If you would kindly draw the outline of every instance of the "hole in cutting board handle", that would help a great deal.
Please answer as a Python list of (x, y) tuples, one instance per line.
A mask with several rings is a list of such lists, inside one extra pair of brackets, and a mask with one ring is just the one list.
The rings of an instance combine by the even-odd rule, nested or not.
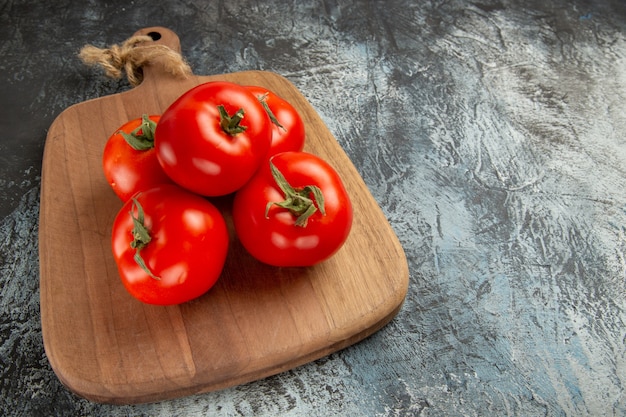
[(162, 38), (161, 33), (154, 31), (150, 31), (152, 32), (147, 33), (147, 36), (151, 37), (153, 41), (156, 41)]
[(153, 42), (163, 45), (167, 46), (173, 50), (179, 53), (181, 52), (180, 43), (179, 39), (176, 33), (171, 30), (167, 28), (158, 26), (144, 28), (135, 32), (133, 36), (140, 35), (149, 36)]

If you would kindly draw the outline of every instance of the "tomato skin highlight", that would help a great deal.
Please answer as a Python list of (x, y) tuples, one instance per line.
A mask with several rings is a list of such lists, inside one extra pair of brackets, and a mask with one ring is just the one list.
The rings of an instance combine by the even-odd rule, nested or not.
[(275, 205), (270, 206), (267, 217), (265, 215), (267, 204), (284, 200), (284, 194), (273, 177), (268, 163), (262, 166), (252, 179), (236, 193), (233, 205), (233, 220), (236, 233), (245, 249), (257, 260), (270, 265), (282, 267), (299, 267), (312, 266), (329, 258), (341, 248), (348, 236), (352, 225), (353, 211), (349, 196), (336, 171), (326, 162), (317, 156), (303, 152), (283, 152), (275, 155), (270, 159), (292, 187), (299, 188), (314, 185), (320, 188), (324, 197), (325, 216), (318, 210), (309, 218), (305, 227), (296, 226), (296, 217), (289, 211)]
[[(182, 187), (204, 196), (219, 196), (229, 194), (237, 190), (247, 182), (258, 168), (267, 154), (271, 143), (270, 119), (262, 105), (253, 94), (242, 86), (229, 82), (215, 81), (205, 83), (195, 87), (185, 93), (169, 106), (163, 114), (155, 132), (155, 146), (159, 163), (170, 178)], [(246, 131), (232, 135), (224, 131), (220, 122), (219, 106), (223, 106), (228, 115), (233, 115), (243, 108), (244, 116), (240, 123)]]
[[(119, 132), (122, 131), (129, 134), (142, 124), (142, 118), (136, 118), (125, 123), (110, 136), (105, 145), (103, 152), (103, 171), (107, 181), (117, 196), (124, 202), (131, 198), (136, 192), (147, 189), (163, 183), (172, 183), (171, 179), (165, 174), (158, 161), (154, 147), (147, 150), (139, 150), (133, 149)], [(160, 115), (150, 115), (150, 120), (158, 123)]]
[(296, 109), (286, 100), (264, 87), (258, 86), (245, 86), (260, 100), (264, 100), (272, 113), (281, 126), (273, 122), (271, 123), (272, 135), (272, 140), (268, 156), (269, 157), (278, 153), (289, 151), (302, 151), (305, 143), (305, 126), (301, 117)]
[(152, 277), (138, 265), (134, 258), (136, 251), (131, 247), (133, 224), (131, 213), (136, 217), (137, 209), (133, 205), (133, 200), (128, 200), (118, 213), (113, 224), (112, 239), (112, 249), (121, 280), (129, 294), (147, 304), (166, 305), (180, 304), (203, 295), (216, 283), (223, 269), (228, 250), (229, 238), (225, 221), (221, 213), (214, 205), (204, 198), (189, 192), (175, 185), (165, 184), (138, 193), (135, 197), (144, 211), (144, 223), (151, 235), (151, 241), (141, 250), (140, 254), (149, 270), (156, 278)]

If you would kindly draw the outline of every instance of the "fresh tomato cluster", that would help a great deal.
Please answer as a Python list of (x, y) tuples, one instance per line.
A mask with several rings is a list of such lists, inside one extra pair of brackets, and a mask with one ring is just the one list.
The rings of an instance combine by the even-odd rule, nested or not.
[(112, 250), (122, 282), (131, 295), (146, 303), (164, 305), (179, 304), (198, 297), (208, 291), (221, 275), (229, 248), (229, 232), (223, 214), (212, 202), (211, 198), (232, 195), (232, 216), (235, 232), (245, 249), (258, 261), (278, 267), (305, 267), (314, 265), (331, 257), (347, 239), (352, 223), (352, 208), (349, 196), (337, 172), (320, 157), (304, 151), (305, 127), (300, 115), (290, 103), (264, 87), (246, 86), (224, 81), (214, 81), (202, 84), (186, 92), (160, 115), (145, 116), (127, 122), (109, 138), (103, 152), (103, 166), (105, 177), (124, 205), (115, 218), (112, 234)]

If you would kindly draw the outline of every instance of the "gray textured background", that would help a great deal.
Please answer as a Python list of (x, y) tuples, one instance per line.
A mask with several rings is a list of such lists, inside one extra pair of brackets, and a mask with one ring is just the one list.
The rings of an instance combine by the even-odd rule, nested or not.
[[(383, 1), (131, 1), (37, 2), (0, 0), (0, 415), (181, 416), (406, 416), (472, 416), (495, 415), (552, 416), (626, 416), (626, 6), (623, 0)], [(47, 128), (62, 110), (75, 103), (129, 89), (127, 82), (105, 79), (99, 71), (82, 66), (75, 54), (85, 42), (103, 46), (121, 42), (141, 27), (163, 25), (180, 34), (183, 52), (198, 75), (257, 69), (274, 71), (290, 79), (314, 106), (361, 173), (403, 244), (410, 266), (410, 292), (397, 318), (374, 336), (343, 351), (275, 377), (218, 392), (147, 405), (117, 407), (86, 402), (63, 389), (52, 371), (43, 352), (39, 314), (37, 230), (41, 160)]]

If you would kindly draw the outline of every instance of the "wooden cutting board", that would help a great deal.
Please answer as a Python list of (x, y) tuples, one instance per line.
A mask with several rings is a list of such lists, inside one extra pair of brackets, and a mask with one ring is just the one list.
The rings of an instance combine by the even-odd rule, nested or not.
[[(387, 220), (352, 163), (306, 99), (289, 81), (271, 72), (253, 71), (182, 79), (171, 76), (157, 62), (143, 67), (144, 82), (130, 91), (84, 102), (64, 110), (49, 128), (43, 161), (39, 233), (41, 318), (45, 350), (51, 364), (62, 383), (77, 394), (92, 401), (120, 404), (149, 402), (220, 389), (280, 373), (349, 346), (376, 332), (396, 315), (407, 293), (408, 269), (404, 253)], [(353, 229), (343, 248), (329, 260), (312, 268), (275, 268), (258, 263), (245, 252), (232, 231), (228, 196), (214, 201), (224, 212), (231, 231), (231, 247), (223, 274), (215, 287), (200, 298), (178, 306), (164, 307), (141, 304), (125, 292), (110, 250), (111, 226), (122, 204), (108, 186), (101, 169), (102, 152), (107, 138), (125, 122), (145, 114), (160, 114), (180, 95), (194, 86), (214, 79), (265, 86), (291, 102), (301, 112), (307, 131), (305, 150), (325, 158), (340, 173), (354, 205)], [(179, 38), (168, 29), (158, 27), (142, 29), (135, 34), (159, 33), (161, 38), (153, 42), (180, 51)]]

